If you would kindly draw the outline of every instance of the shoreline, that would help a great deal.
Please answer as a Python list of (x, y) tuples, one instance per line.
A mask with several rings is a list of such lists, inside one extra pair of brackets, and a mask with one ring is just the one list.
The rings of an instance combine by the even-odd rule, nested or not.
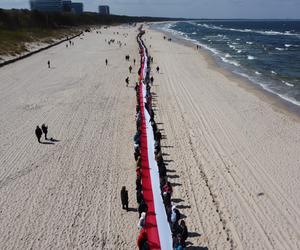
[(170, 32), (161, 30), (148, 25), (148, 28), (154, 31), (168, 36), (172, 38), (172, 42), (194, 49), (195, 52), (200, 54), (203, 57), (209, 68), (220, 73), (224, 76), (232, 82), (230, 83), (236, 83), (237, 86), (253, 94), (261, 100), (270, 104), (275, 111), (280, 112), (287, 114), (292, 118), (298, 122), (300, 122), (300, 107), (282, 98), (276, 94), (269, 91), (247, 78), (237, 74), (221, 66), (211, 52), (203, 47), (202, 47), (197, 51), (195, 48), (196, 44), (192, 42), (180, 37), (175, 35)]

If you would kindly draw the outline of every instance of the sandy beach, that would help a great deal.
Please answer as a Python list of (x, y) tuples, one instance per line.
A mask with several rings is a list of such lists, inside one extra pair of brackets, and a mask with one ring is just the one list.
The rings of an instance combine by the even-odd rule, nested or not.
[[(0, 249), (136, 249), (138, 215), (136, 211), (135, 182), (135, 171), (133, 153), (133, 136), (135, 132), (135, 93), (133, 88), (137, 78), (138, 65), (124, 60), (127, 53), (138, 61), (137, 28), (118, 26), (103, 30), (98, 34), (94, 31), (74, 40), (74, 46), (67, 48), (63, 44), (0, 69)], [(183, 214), (190, 233), (188, 249), (300, 249), (300, 126), (299, 119), (278, 105), (276, 100), (254, 90), (239, 79), (227, 75), (206, 60), (206, 56), (193, 48), (164, 40), (162, 33), (147, 29), (145, 43), (154, 59), (153, 69), (156, 119), (164, 137), (162, 146), (170, 180), (174, 187), (174, 201)], [(38, 144), (34, 134), (35, 127), (43, 123), (49, 124), (49, 136), (57, 140), (52, 144)], [(129, 213), (121, 209), (120, 192), (122, 186), (126, 186), (129, 191)], [(105, 39), (121, 40), (126, 46), (108, 45)], [(130, 86), (125, 88), (125, 79), (130, 76)], [(128, 67), (132, 63), (133, 73), (129, 76)], [(158, 64), (162, 71), (158, 74), (154, 70)], [(51, 60), (51, 69), (47, 68), (47, 60)], [(123, 33), (128, 33), (128, 38), (123, 37)], [(108, 58), (108, 67), (104, 65)]]

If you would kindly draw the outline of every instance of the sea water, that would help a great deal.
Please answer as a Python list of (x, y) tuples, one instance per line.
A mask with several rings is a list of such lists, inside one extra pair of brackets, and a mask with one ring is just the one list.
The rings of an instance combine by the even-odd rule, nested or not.
[(169, 23), (157, 24), (156, 28), (171, 32), (175, 35), (195, 43), (210, 51), (221, 65), (235, 73), (247, 78), (253, 82), (262, 86), (265, 90), (269, 91), (294, 104), (300, 106), (300, 21), (256, 20), (200, 20), (198, 21), (182, 21), (174, 23)]

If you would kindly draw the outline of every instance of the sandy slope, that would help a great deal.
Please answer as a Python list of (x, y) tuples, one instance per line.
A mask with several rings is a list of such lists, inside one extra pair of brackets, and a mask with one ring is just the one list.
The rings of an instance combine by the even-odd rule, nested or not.
[(150, 53), (154, 58), (154, 66), (159, 65), (161, 69), (161, 74), (154, 74), (155, 84), (154, 91), (157, 95), (157, 120), (167, 139), (163, 142), (167, 160), (172, 171), (171, 182), (176, 183), (175, 194), (176, 200), (187, 218), (187, 224), (191, 232), (195, 232), (190, 240), (195, 248), (199, 246), (217, 249), (294, 249), (300, 249), (300, 161), (300, 122), (271, 103), (272, 99), (263, 96), (259, 97), (250, 91), (240, 87), (239, 79), (228, 78), (205, 61), (205, 57), (192, 48), (162, 40), (162, 34), (148, 30), (146, 37), (146, 44), (151, 45)]
[[(86, 34), (84, 40), (75, 39), (75, 46), (67, 49), (64, 44), (24, 60), (0, 69), (0, 235), (0, 249), (7, 249), (134, 249), (137, 232), (137, 214), (133, 212), (126, 213), (120, 207), (120, 192), (122, 184), (129, 188), (130, 206), (136, 205), (134, 188), (135, 172), (133, 161), (133, 151), (132, 140), (134, 132), (135, 96), (133, 88), (126, 88), (124, 80), (128, 74), (128, 64), (123, 57), (128, 53), (137, 57), (138, 49), (135, 37), (137, 32), (133, 29), (113, 28), (106, 31), (102, 30), (102, 35), (94, 33)], [(42, 145), (37, 142), (34, 133), (35, 126), (45, 122), (49, 125), (49, 136), (61, 141), (51, 145)], [(126, 47), (110, 46), (105, 43), (104, 38), (113, 38), (127, 43)], [(49, 58), (52, 62), (53, 69), (48, 70), (46, 63)], [(109, 67), (104, 66), (105, 57), (109, 59)], [(130, 33), (128, 39), (121, 36), (125, 32)], [(132, 85), (136, 75), (131, 74)], [(112, 33), (119, 31), (119, 35)]]

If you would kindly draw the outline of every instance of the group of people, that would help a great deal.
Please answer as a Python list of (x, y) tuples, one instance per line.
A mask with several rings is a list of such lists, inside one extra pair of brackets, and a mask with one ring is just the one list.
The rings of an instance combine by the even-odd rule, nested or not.
[(41, 138), (44, 132), (45, 137), (45, 140), (48, 140), (47, 136), (48, 130), (48, 126), (47, 126), (44, 124), (42, 124), (41, 129), (38, 125), (35, 130), (35, 134), (39, 143), (41, 143)]
[[(146, 101), (144, 105), (150, 116), (150, 121), (152, 126), (155, 143), (155, 160), (156, 158), (159, 173), (161, 193), (165, 207), (168, 220), (172, 232), (173, 242), (173, 247), (177, 250), (185, 248), (188, 235), (188, 231), (184, 220), (181, 219), (181, 215), (177, 207), (171, 201), (173, 190), (171, 183), (168, 180), (166, 167), (161, 149), (161, 143), (162, 135), (155, 121), (155, 114), (152, 105), (151, 85), (153, 85), (154, 78), (150, 76), (150, 65), (153, 60), (149, 55), (146, 62), (147, 66), (146, 74), (144, 78), (144, 83), (146, 86), (146, 92), (145, 96)], [(139, 218), (138, 228), (141, 230), (137, 242), (139, 249), (148, 249), (147, 234), (145, 229), (148, 207), (143, 195), (142, 182), (142, 167), (140, 146), (141, 140), (141, 128), (142, 120), (140, 106), (140, 89), (137, 83), (135, 88), (136, 92), (137, 101), (136, 110), (136, 133), (134, 137), (134, 156), (136, 163), (136, 197), (138, 205)], [(140, 52), (142, 56), (143, 45), (139, 43), (140, 47)], [(138, 72), (140, 77), (142, 69), (140, 68)], [(159, 73), (159, 68), (157, 70)]]

